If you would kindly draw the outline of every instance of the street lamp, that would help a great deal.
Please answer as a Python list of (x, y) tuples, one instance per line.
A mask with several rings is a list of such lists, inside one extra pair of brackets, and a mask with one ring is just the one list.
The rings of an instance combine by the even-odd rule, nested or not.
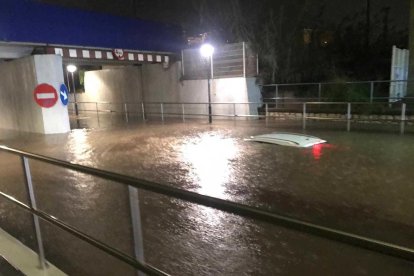
[(209, 123), (212, 123), (212, 117), (211, 98), (210, 86), (211, 78), (211, 72), (212, 58), (214, 51), (214, 47), (210, 44), (203, 44), (200, 48), (200, 53), (202, 57), (208, 60), (207, 81), (208, 79), (208, 109)]
[(74, 101), (75, 111), (75, 115), (78, 116), (78, 109), (76, 97), (76, 91), (75, 87), (74, 74), (73, 74), (77, 69), (78, 68), (74, 65), (72, 64), (68, 64), (66, 68), (69, 73), (70, 71), (72, 78), (72, 87), (74, 95)]

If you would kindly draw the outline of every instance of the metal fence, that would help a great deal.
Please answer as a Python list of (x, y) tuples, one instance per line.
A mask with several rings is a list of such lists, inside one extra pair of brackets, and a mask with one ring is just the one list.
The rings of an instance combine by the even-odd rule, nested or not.
[(402, 89), (394, 89), (402, 86), (407, 86), (408, 83), (414, 82), (414, 80), (377, 80), (375, 81), (360, 81), (338, 82), (320, 82), (298, 83), (270, 84), (260, 86), (261, 88), (264, 102), (272, 102), (279, 103), (293, 101), (332, 101), (371, 102), (369, 103), (387, 101), (392, 102), (400, 100), (406, 95), (399, 95), (399, 97), (389, 97), (389, 90), (404, 90)]
[[(29, 204), (24, 203), (0, 190), (1, 197), (31, 213), (33, 217), (39, 256), (40, 267), (44, 269), (46, 265), (46, 259), (39, 220), (41, 219), (82, 240), (123, 262), (149, 275), (169, 275), (147, 263), (137, 255), (133, 257), (110, 246), (41, 210), (37, 206), (34, 187), (32, 183), (29, 160), (35, 160), (63, 168), (72, 170), (108, 180), (128, 186), (130, 194), (130, 205), (138, 205), (138, 188), (173, 198), (213, 208), (222, 211), (238, 215), (243, 217), (265, 222), (321, 237), (327, 239), (366, 249), (383, 254), (407, 260), (414, 262), (414, 250), (409, 248), (342, 231), (300, 220), (283, 215), (269, 212), (262, 209), (200, 194), (173, 187), (140, 179), (80, 165), (3, 146), (0, 146), (0, 151), (19, 156), (21, 161), (27, 191), (29, 195)], [(139, 210), (131, 210), (132, 227), (140, 226)], [(137, 237), (134, 235), (134, 245), (136, 249)], [(137, 252), (143, 254), (142, 247)]]
[(241, 43), (227, 44), (216, 47), (211, 62), (202, 57), (201, 57), (199, 49), (187, 49), (182, 51), (182, 75), (184, 79), (206, 79), (208, 75), (214, 78), (245, 77), (252, 77), (258, 75), (258, 61), (257, 56), (253, 51), (248, 43), (243, 42)]
[[(412, 108), (407, 116), (407, 104), (403, 103), (383, 104), (385, 103), (347, 102), (293, 102), (289, 104), (289, 109), (277, 107), (276, 108), (274, 103), (270, 104), (266, 103), (264, 108), (265, 110), (265, 118), (278, 118), (282, 117), (286, 119), (302, 119), (302, 128), (306, 129), (307, 125), (307, 121), (323, 120), (324, 121), (341, 121), (346, 122), (346, 127), (347, 131), (351, 131), (351, 123), (360, 121), (365, 122), (386, 122), (399, 123), (400, 127), (400, 132), (402, 135), (405, 131), (405, 127), (408, 122), (414, 122), (414, 114)], [(387, 111), (387, 115), (375, 114), (375, 110)], [(370, 109), (374, 110), (374, 114), (372, 114)], [(328, 109), (324, 108), (326, 107), (331, 107)], [(274, 106), (272, 108), (268, 106)]]
[[(381, 104), (353, 103), (347, 102), (306, 102), (304, 103), (296, 103), (302, 110), (301, 114), (302, 122), (302, 128), (306, 130), (307, 121), (312, 120), (337, 121), (345, 121), (347, 131), (351, 131), (351, 123), (360, 121), (369, 122), (375, 121), (378, 122), (396, 122), (400, 124), (400, 133), (403, 134), (405, 130), (405, 126), (408, 121), (414, 121), (414, 118), (406, 116), (407, 109), (405, 103), (401, 103), (398, 107), (391, 110), (399, 112), (399, 115), (375, 115), (363, 114), (359, 111), (357, 114), (353, 113), (353, 108), (367, 111), (367, 107), (374, 106), (384, 106)], [(342, 109), (344, 113), (320, 113), (312, 112), (312, 108), (318, 107), (317, 108), (319, 112), (321, 110), (321, 106), (332, 106), (336, 107), (335, 110)], [(267, 108), (267, 113), (270, 111)]]
[[(204, 103), (200, 102), (196, 103), (184, 102), (179, 103), (175, 102), (142, 102), (138, 103), (124, 102), (120, 102), (116, 103), (112, 102), (76, 102), (76, 105), (80, 114), (95, 114), (97, 120), (103, 114), (116, 114), (122, 116), (127, 123), (130, 119), (139, 118), (145, 120), (151, 118), (158, 118), (163, 121), (168, 117), (180, 118), (184, 121), (190, 118), (200, 118), (210, 116), (208, 110), (209, 104), (212, 105), (212, 112), (211, 116), (218, 118), (218, 117), (229, 118), (259, 118), (265, 116), (258, 113), (262, 103), (258, 102), (230, 102), (210, 103)], [(71, 101), (70, 106), (71, 111), (75, 110), (75, 103)]]
[[(322, 121), (341, 121), (346, 122), (346, 129), (350, 132), (352, 123), (363, 122), (374, 122), (400, 123), (400, 133), (404, 133), (406, 124), (414, 122), (414, 104), (398, 102), (389, 103), (388, 101), (384, 102), (330, 102), (324, 101), (320, 102), (310, 101), (307, 97), (306, 101), (289, 101), (269, 102), (261, 103), (257, 102), (235, 103), (211, 103), (212, 107), (212, 112), (211, 116), (216, 119), (263, 119), (267, 121), (270, 119), (301, 119), (303, 127), (305, 130), (307, 121), (324, 120)], [(208, 109), (209, 103), (188, 103), (156, 102), (127, 103), (125, 102), (115, 103), (107, 102), (77, 102), (78, 109), (81, 115), (90, 115), (95, 117), (99, 127), (102, 116), (105, 116), (116, 117), (128, 123), (133, 120), (148, 120), (152, 119), (164, 121), (170, 118), (180, 119), (184, 122), (188, 119), (201, 118), (205, 118), (210, 116)], [(71, 103), (71, 111), (73, 111), (75, 104)]]

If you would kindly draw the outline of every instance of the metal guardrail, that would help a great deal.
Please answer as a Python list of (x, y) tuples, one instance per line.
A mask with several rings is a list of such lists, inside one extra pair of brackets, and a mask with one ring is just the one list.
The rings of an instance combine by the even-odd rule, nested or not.
[[(385, 99), (391, 99), (388, 97), (375, 97), (375, 85), (380, 84), (388, 84), (391, 86), (395, 86), (399, 88), (403, 88), (401, 86), (414, 82), (414, 80), (375, 80), (373, 81), (356, 81), (334, 82), (317, 82), (295, 83), (290, 83), (270, 84), (260, 85), (260, 87), (265, 88), (267, 87), (274, 88), (274, 97), (270, 98), (265, 98), (263, 99), (265, 102), (272, 99), (277, 101), (279, 99), (288, 99), (284, 97), (279, 97), (281, 88), (294, 87), (310, 87), (313, 91), (313, 98), (320, 102), (324, 99), (323, 94), (325, 87), (331, 87), (335, 85), (348, 85), (346, 86), (355, 85), (367, 85), (369, 95), (368, 97), (370, 104), (376, 100)], [(403, 97), (398, 97), (396, 99), (400, 99)]]
[[(346, 127), (347, 131), (351, 131), (351, 121), (360, 121), (352, 118), (355, 114), (352, 113), (352, 106), (365, 105), (375, 106), (376, 105), (390, 105), (387, 103), (379, 103), (357, 102), (292, 102), (288, 105), (299, 106), (301, 111), (298, 111), (298, 114), (301, 114), (302, 122), (302, 128), (306, 130), (306, 123), (308, 119), (317, 120), (345, 121), (347, 123)], [(330, 118), (318, 116), (309, 116), (308, 107), (312, 105), (335, 105), (333, 106), (341, 105), (345, 106), (347, 111), (343, 113), (345, 118)], [(404, 135), (406, 122), (411, 121), (407, 119), (407, 103), (400, 103), (401, 105), (399, 118), (394, 120), (387, 119), (386, 121), (394, 121), (400, 123), (400, 133)], [(265, 118), (268, 119), (271, 112), (279, 112), (283, 113), (283, 109), (281, 109), (273, 103), (271, 104), (265, 102)], [(373, 121), (373, 119), (359, 119), (362, 121)], [(274, 105), (276, 108), (269, 108), (269, 105)], [(377, 119), (374, 121), (382, 121)]]
[[(214, 112), (213, 114), (203, 113), (201, 109), (199, 113), (189, 112), (189, 106), (204, 106), (207, 112), (209, 103), (194, 102), (182, 102), (178, 103), (170, 102), (142, 102), (138, 103), (124, 102), (94, 102), (86, 101), (84, 102), (76, 102), (79, 112), (92, 112), (96, 114), (98, 121), (100, 113), (114, 113), (123, 114), (127, 123), (128, 123), (130, 115), (140, 115), (144, 121), (149, 116), (154, 115), (159, 116), (163, 122), (166, 116), (170, 116), (181, 117), (183, 121), (190, 117), (206, 117), (210, 116), (217, 117), (231, 117), (235, 118), (240, 117), (249, 118), (259, 118), (265, 116), (258, 114), (247, 114), (238, 110), (238, 106), (244, 106), (244, 109), (249, 108), (254, 105), (256, 112), (258, 107), (263, 104), (260, 102), (230, 102), (210, 103), (213, 107), (213, 110), (220, 106), (227, 106), (227, 110), (232, 111), (227, 113), (220, 113)], [(175, 110), (173, 112), (165, 110), (169, 107), (167, 106), (174, 106)], [(79, 106), (86, 106), (89, 105), (89, 108), (79, 108)], [(100, 106), (108, 106), (110, 107), (103, 108)], [(72, 106), (76, 104), (71, 101)]]
[[(37, 160), (60, 167), (74, 170), (78, 172), (83, 172), (90, 175), (101, 177), (108, 180), (117, 179), (116, 174), (95, 169), (48, 157), (30, 153), (10, 148), (6, 146), (0, 145), (0, 152), (7, 152), (19, 156), (21, 160), (28, 197), (28, 204), (19, 201), (10, 195), (0, 191), (0, 195), (12, 203), (30, 212), (33, 216), (34, 228), (38, 250), (39, 260), (39, 265), (43, 270), (47, 267), (41, 230), (39, 220), (40, 218), (82, 240), (125, 263), (130, 265), (135, 268), (150, 275), (168, 275), (168, 274), (148, 264), (143, 261), (143, 252), (136, 252), (137, 250), (136, 242), (140, 238), (135, 235), (141, 229), (136, 229), (137, 223), (135, 215), (139, 214), (139, 207), (132, 208), (132, 205), (137, 203), (134, 199), (137, 195), (136, 189), (130, 186), (129, 187), (131, 214), (131, 218), (134, 232), (134, 245), (136, 259), (100, 241), (72, 226), (38, 209), (31, 174), (29, 163), (29, 159)], [(116, 180), (118, 182), (126, 184), (127, 181)], [(142, 243), (140, 246), (142, 251)]]
[[(130, 103), (121, 102), (117, 103), (111, 102), (77, 102), (77, 105), (92, 105), (94, 109), (82, 108), (78, 108), (79, 111), (95, 113), (99, 126), (100, 122), (99, 113), (122, 114), (128, 123), (131, 116), (136, 116), (141, 117), (144, 121), (150, 116), (158, 116), (163, 122), (167, 116), (182, 118), (183, 123), (187, 118), (194, 117), (206, 117), (243, 118), (264, 118), (267, 120), (272, 117), (270, 112), (284, 112), (282, 105), (285, 104), (291, 107), (296, 106), (300, 108), (303, 121), (303, 129), (305, 129), (307, 119), (318, 120), (316, 119), (343, 121), (347, 121), (347, 131), (350, 131), (351, 121), (359, 121), (353, 118), (355, 114), (352, 113), (353, 107), (362, 105), (381, 106), (401, 105), (400, 114), (398, 119), (393, 121), (400, 121), (400, 133), (404, 134), (405, 128), (405, 124), (409, 121), (406, 114), (408, 110), (406, 103), (373, 102), (345, 102), (317, 101), (313, 98), (302, 98), (306, 101), (298, 101), (302, 99), (292, 98), (296, 101), (285, 103), (269, 102), (229, 102), (211, 103), (214, 112), (211, 115), (207, 112), (209, 103), (191, 102), (182, 103), (164, 102), (152, 102)], [(330, 105), (335, 106), (342, 105), (346, 106), (345, 118), (330, 118), (314, 116), (308, 116), (307, 107), (312, 105)], [(199, 109), (198, 113), (190, 112), (188, 106), (205, 106), (204, 111)], [(257, 111), (259, 107), (264, 108), (264, 113), (250, 114), (250, 110), (253, 106)], [(218, 106), (226, 106), (227, 113), (217, 113)], [(168, 111), (168, 106), (173, 106), (174, 111)], [(98, 108), (103, 105), (108, 107), (103, 108)], [(238, 108), (240, 105), (245, 108)]]
[[(10, 148), (5, 146), (0, 146), (0, 151), (19, 156), (21, 158), (22, 166), (25, 177), (25, 182), (29, 195), (29, 203), (28, 205), (1, 191), (0, 196), (28, 211), (32, 214), (35, 224), (35, 228), (40, 265), (45, 268), (45, 257), (40, 226), (39, 222), (39, 218), (52, 224), (125, 263), (149, 275), (168, 275), (168, 274), (144, 262), (130, 256), (96, 239), (74, 227), (42, 211), (37, 208), (35, 194), (31, 180), (29, 161), (31, 159), (109, 180), (126, 185), (131, 189), (141, 189), (170, 197), (205, 206), (244, 217), (266, 222), (276, 225), (350, 245), (414, 262), (414, 250), (410, 248), (405, 247), (354, 234), (304, 221), (293, 218), (280, 214), (273, 213), (259, 208), (246, 205), (208, 196), (162, 184), (148, 181), (107, 171), (76, 164), (44, 156)], [(132, 213), (132, 219), (134, 219), (134, 213)]]

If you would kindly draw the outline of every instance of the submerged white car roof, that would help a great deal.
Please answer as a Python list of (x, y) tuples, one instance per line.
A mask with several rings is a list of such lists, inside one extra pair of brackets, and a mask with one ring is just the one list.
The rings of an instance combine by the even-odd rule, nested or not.
[(285, 146), (300, 147), (309, 147), (318, 144), (325, 143), (326, 141), (317, 137), (302, 134), (290, 133), (270, 133), (272, 134), (267, 134), (252, 136), (247, 140), (259, 142), (269, 143), (281, 145)]

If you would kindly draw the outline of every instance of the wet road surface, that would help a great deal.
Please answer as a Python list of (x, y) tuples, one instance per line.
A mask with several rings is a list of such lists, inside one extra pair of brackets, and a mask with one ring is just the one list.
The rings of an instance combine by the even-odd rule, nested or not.
[[(413, 223), (414, 191), (412, 161), (414, 154), (413, 136), (377, 131), (348, 132), (335, 130), (309, 129), (307, 133), (325, 139), (330, 143), (307, 149), (301, 149), (249, 142), (243, 139), (251, 136), (280, 130), (303, 132), (298, 128), (277, 124), (266, 125), (263, 121), (236, 122), (222, 121), (209, 125), (204, 122), (131, 124), (126, 126), (95, 129), (76, 129), (67, 134), (49, 136), (2, 131), (0, 138), (2, 144), (80, 164), (108, 170), (258, 207), (315, 223), (414, 248)], [(406, 275), (413, 275), (414, 267), (412, 263), (264, 223), (251, 220), (140, 190), (140, 200), (146, 261), (173, 275)], [(127, 188), (118, 184), (35, 161), (30, 161), (39, 208), (128, 254), (133, 252)], [(42, 223), (47, 258), (69, 275), (134, 275), (134, 270), (50, 225)], [(0, 198), (0, 226), (34, 249), (30, 216)], [(26, 197), (19, 158), (0, 152), (0, 189), (24, 201)]]

